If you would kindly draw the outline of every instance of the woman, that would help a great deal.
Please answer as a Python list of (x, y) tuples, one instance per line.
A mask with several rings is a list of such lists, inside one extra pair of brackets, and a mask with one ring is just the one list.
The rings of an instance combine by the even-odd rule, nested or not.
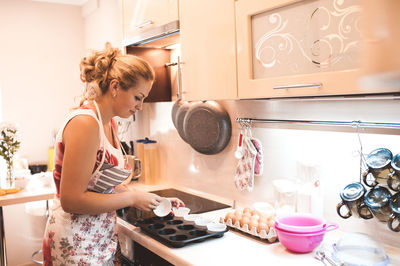
[[(143, 101), (148, 95), (154, 80), (154, 71), (146, 61), (132, 55), (122, 55), (118, 49), (108, 47), (103, 51), (93, 52), (90, 56), (83, 58), (80, 64), (81, 74), (81, 80), (86, 83), (86, 91), (79, 107), (68, 116), (56, 139), (54, 180), (56, 185), (57, 195), (53, 209), (47, 223), (43, 245), (44, 265), (114, 265), (113, 260), (117, 247), (117, 237), (115, 232), (116, 218), (115, 210), (129, 206), (134, 206), (142, 210), (149, 211), (157, 207), (161, 199), (158, 195), (136, 190), (128, 185), (121, 184), (132, 172), (125, 163), (116, 131), (117, 127), (113, 117), (118, 116), (124, 118), (134, 115), (136, 111), (141, 110)], [(170, 200), (174, 206), (184, 206), (183, 202), (178, 199), (174, 198)]]

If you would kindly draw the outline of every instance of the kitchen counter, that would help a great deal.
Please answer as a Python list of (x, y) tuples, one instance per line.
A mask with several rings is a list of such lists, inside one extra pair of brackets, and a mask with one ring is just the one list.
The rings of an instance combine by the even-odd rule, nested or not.
[(42, 200), (46, 200), (54, 198), (56, 192), (54, 187), (42, 187), (41, 189), (35, 190), (26, 190), (24, 189), (16, 193), (0, 196), (0, 250), (1, 254), (0, 259), (0, 265), (7, 265), (7, 261), (6, 242), (4, 228), (3, 210), (2, 207), (4, 206), (23, 203)]
[[(222, 238), (211, 239), (200, 243), (190, 244), (181, 248), (171, 248), (161, 243), (140, 231), (140, 229), (120, 219), (118, 221), (118, 230), (143, 246), (175, 265), (264, 265), (268, 264), (273, 265), (291, 265), (295, 260), (297, 265), (311, 266), (312, 265), (321, 265), (321, 262), (314, 259), (312, 254), (295, 254), (287, 251), (279, 242), (269, 243), (265, 240), (260, 240), (251, 236), (232, 230), (226, 232)], [(201, 214), (201, 216), (216, 221), (227, 212), (232, 209), (225, 209)]]
[(0, 206), (4, 206), (23, 203), (42, 200), (46, 200), (54, 198), (55, 194), (56, 193), (54, 188), (45, 188), (38, 190), (37, 190), (32, 191), (22, 190), (16, 193), (0, 196)]
[[(118, 218), (118, 232), (122, 233), (123, 237), (127, 237), (138, 243), (149, 250), (175, 265), (268, 265), (292, 265), (294, 264), (302, 266), (322, 265), (324, 264), (314, 258), (314, 253), (302, 254), (293, 253), (289, 251), (282, 245), (278, 242), (271, 243), (232, 229), (225, 233), (222, 238), (211, 239), (200, 243), (190, 244), (181, 248), (172, 248), (154, 239), (141, 231), (139, 227), (134, 226), (121, 219)], [(390, 265), (400, 265), (400, 249), (397, 247), (385, 246), (385, 250), (390, 258)], [(201, 216), (214, 221), (219, 221), (219, 217), (224, 217), (226, 213), (232, 210), (230, 207), (225, 209), (218, 210), (201, 214)], [(181, 187), (174, 187), (177, 189), (188, 192), (227, 204), (232, 204), (229, 200), (220, 198), (215, 196)], [(336, 242), (344, 233), (339, 230), (326, 233), (323, 243), (329, 245)], [(169, 187), (167, 186), (146, 186), (138, 183), (138, 188), (148, 191), (157, 190)]]

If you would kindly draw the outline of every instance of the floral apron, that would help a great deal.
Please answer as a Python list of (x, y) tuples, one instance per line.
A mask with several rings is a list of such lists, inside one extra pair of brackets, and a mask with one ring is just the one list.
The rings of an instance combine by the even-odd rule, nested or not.
[(91, 109), (78, 109), (70, 114), (61, 130), (57, 134), (55, 158), (55, 168), (53, 174), (57, 190), (57, 197), (54, 201), (51, 214), (47, 222), (43, 244), (43, 249), (44, 265), (114, 265), (113, 260), (117, 247), (118, 240), (115, 230), (117, 217), (115, 211), (94, 215), (65, 213), (61, 206), (59, 198), (59, 189), (64, 146), (62, 142), (62, 134), (67, 123), (74, 117), (78, 115), (89, 115), (95, 118), (99, 125), (100, 131), (100, 148), (97, 153), (97, 158), (95, 168), (88, 185), (88, 190), (100, 193), (114, 193), (114, 187), (123, 182), (132, 172), (118, 165), (124, 165), (123, 155), (120, 149), (117, 149), (110, 144), (105, 135), (100, 112), (96, 102), (94, 102), (99, 119)]

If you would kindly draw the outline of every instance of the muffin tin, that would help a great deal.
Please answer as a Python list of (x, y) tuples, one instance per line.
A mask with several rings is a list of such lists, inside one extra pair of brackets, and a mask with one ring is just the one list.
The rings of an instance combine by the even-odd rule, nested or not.
[(207, 226), (200, 226), (196, 225), (193, 221), (185, 221), (182, 217), (178, 217), (171, 215), (163, 217), (154, 217), (140, 220), (136, 221), (136, 226), (140, 227), (142, 231), (146, 232), (151, 236), (161, 241), (170, 246), (178, 248), (186, 245), (190, 243), (195, 243), (214, 238), (218, 238), (223, 236), (229, 229), (227, 227), (225, 231), (216, 232), (207, 230)]

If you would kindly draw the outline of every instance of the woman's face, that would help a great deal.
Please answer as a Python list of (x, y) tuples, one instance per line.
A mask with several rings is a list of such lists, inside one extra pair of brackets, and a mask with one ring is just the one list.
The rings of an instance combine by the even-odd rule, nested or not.
[(135, 87), (131, 87), (126, 91), (121, 88), (118, 89), (117, 94), (115, 98), (116, 102), (115, 109), (115, 114), (122, 118), (127, 118), (135, 114), (135, 112), (142, 109), (143, 100), (147, 97), (151, 89), (153, 82), (145, 80), (141, 77)]

